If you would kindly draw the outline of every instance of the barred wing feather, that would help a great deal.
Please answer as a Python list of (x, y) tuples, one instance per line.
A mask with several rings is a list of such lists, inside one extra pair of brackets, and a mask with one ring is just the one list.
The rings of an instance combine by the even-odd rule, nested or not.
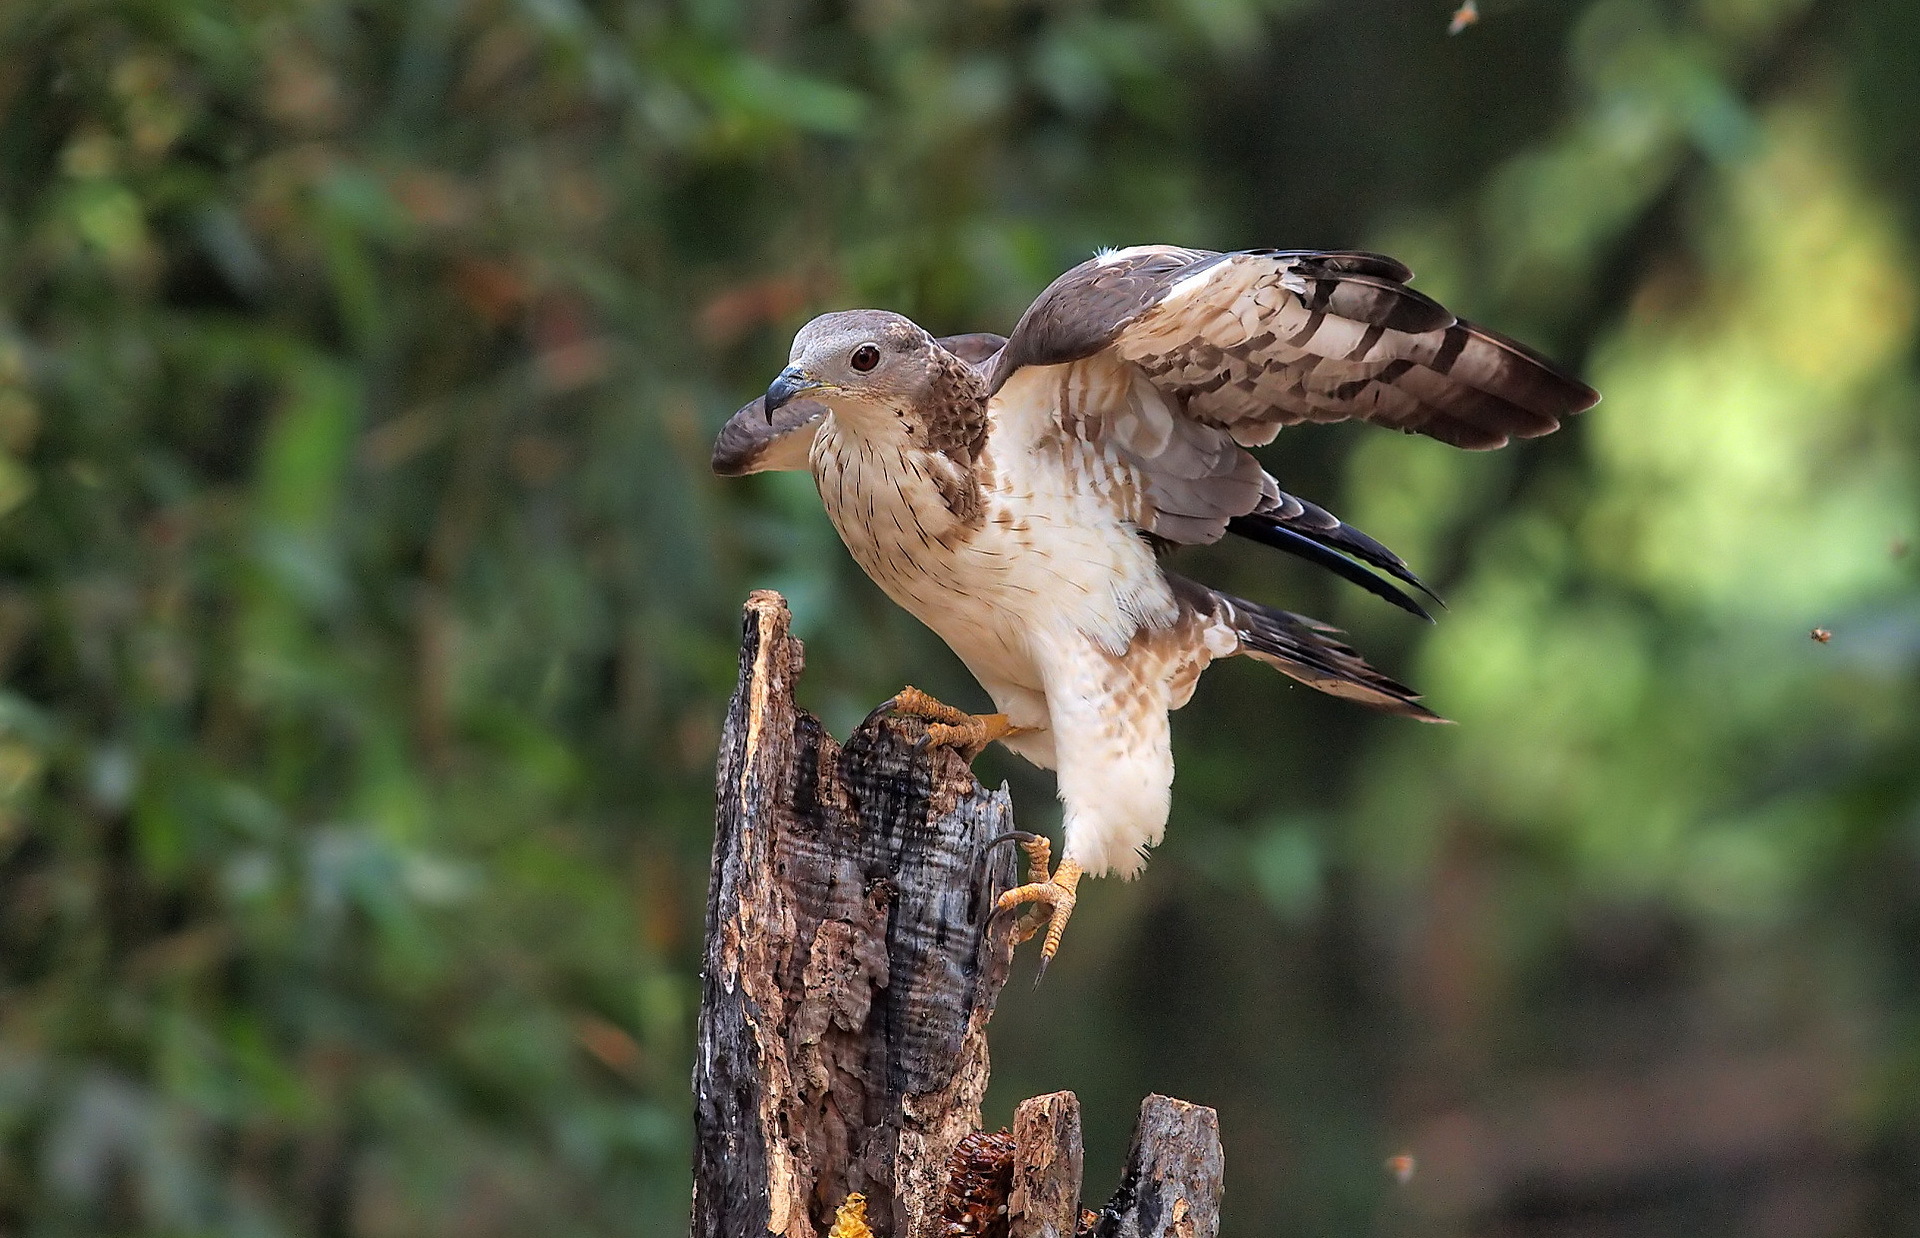
[(1226, 430), (1240, 446), (1265, 444), (1285, 425), (1359, 418), (1478, 451), (1503, 446), (1512, 438), (1541, 436), (1597, 401), (1597, 393), (1524, 345), (1461, 319), (1407, 284), (1411, 271), (1389, 257), (1356, 252), (1245, 251), (1229, 254), (1146, 246), (1097, 258), (1063, 275), (1029, 308), (994, 364), (996, 389), (1022, 366), (1056, 364), (1107, 350), (1135, 367), (1195, 421)]

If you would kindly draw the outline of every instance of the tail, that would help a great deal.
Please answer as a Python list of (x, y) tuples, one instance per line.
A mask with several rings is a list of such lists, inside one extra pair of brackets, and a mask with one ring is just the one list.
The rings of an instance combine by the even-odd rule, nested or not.
[(1309, 618), (1222, 594), (1185, 578), (1169, 575), (1168, 579), (1181, 605), (1217, 629), (1225, 629), (1238, 644), (1234, 652), (1253, 656), (1312, 688), (1387, 712), (1429, 722), (1449, 721), (1419, 703), (1420, 695), (1369, 665), (1354, 649), (1334, 638), (1339, 630)]

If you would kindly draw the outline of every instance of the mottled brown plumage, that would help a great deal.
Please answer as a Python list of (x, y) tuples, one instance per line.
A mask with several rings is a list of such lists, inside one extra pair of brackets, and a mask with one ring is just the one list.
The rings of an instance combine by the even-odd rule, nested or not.
[(922, 427), (927, 450), (943, 455), (954, 468), (935, 477), (943, 502), (960, 525), (971, 530), (982, 517), (984, 472), (989, 466), (983, 458), (988, 429), (988, 394), (984, 377), (976, 367), (937, 344), (927, 351), (929, 369)]
[(1058, 773), (1066, 839), (1060, 873), (1009, 896), (1053, 907), (1049, 952), (1072, 905), (1079, 872), (1134, 874), (1165, 829), (1172, 772), (1168, 714), (1186, 703), (1211, 660), (1245, 653), (1316, 689), (1409, 717), (1436, 720), (1411, 690), (1370, 666), (1326, 624), (1212, 591), (1163, 569), (1161, 551), (1234, 533), (1307, 557), (1418, 615), (1427, 612), (1392, 580), (1425, 590), (1399, 556), (1318, 506), (1285, 493), (1248, 450), (1290, 425), (1358, 418), (1477, 450), (1548, 432), (1598, 396), (1529, 349), (1458, 318), (1407, 285), (1409, 270), (1378, 254), (1142, 248), (1105, 253), (1061, 276), (1028, 309), (1010, 336), (933, 338), (900, 315), (861, 310), (819, 317), (797, 335), (789, 366), (761, 400), (735, 414), (716, 445), (715, 469), (730, 474), (793, 466), (802, 444), (831, 520), (856, 560), (885, 592), (945, 638), (1005, 714), (1001, 743)]

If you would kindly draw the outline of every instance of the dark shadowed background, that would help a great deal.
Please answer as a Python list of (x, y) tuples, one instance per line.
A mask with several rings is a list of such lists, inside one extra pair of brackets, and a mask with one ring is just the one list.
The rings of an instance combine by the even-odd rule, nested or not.
[[(1316, 695), (1252, 664), (1217, 669), (1176, 724), (1179, 776), (1168, 839), (1140, 884), (1092, 883), (1045, 987), (1013, 984), (995, 1026), (995, 1122), (1023, 1095), (1070, 1086), (1087, 1102), (1090, 1193), (1109, 1189), (1140, 1094), (1161, 1089), (1221, 1110), (1229, 1235), (1892, 1236), (1920, 1225), (1920, 18), (1913, 0), (1494, 0), (1455, 38), (1447, 0), (1136, 0), (1115, 4), (517, 0), (10, 0), (0, 24), (0, 1235), (671, 1235), (685, 1225), (690, 1051), (715, 745), (746, 590), (785, 590), (809, 648), (805, 698), (839, 734), (905, 680), (966, 706), (987, 703), (946, 649), (872, 589), (841, 550), (804, 475), (719, 482), (706, 469), (711, 432), (779, 370), (794, 327), (824, 308), (890, 306), (941, 332), (1005, 328), (1050, 277), (1105, 244), (1379, 248), (1411, 262), (1425, 291), (1578, 367), (1607, 400), (1560, 435), (1487, 456), (1357, 427), (1290, 430), (1262, 456), (1284, 482), (1398, 548), (1450, 601), (1436, 628), (1249, 545), (1180, 553), (1184, 571), (1334, 622), (1461, 725), (1423, 728)], [(1055, 825), (1050, 779), (991, 754), (1027, 825)]]

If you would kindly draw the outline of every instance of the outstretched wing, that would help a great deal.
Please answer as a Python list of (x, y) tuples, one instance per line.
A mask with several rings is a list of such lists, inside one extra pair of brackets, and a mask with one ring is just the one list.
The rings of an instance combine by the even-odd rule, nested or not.
[(1224, 254), (1160, 246), (1104, 254), (1062, 275), (1031, 305), (994, 363), (991, 384), (997, 392), (1024, 367), (1063, 364), (1106, 353), (1131, 365), (1195, 422), (1225, 430), (1242, 446), (1266, 443), (1285, 425), (1359, 418), (1477, 451), (1504, 446), (1511, 438), (1540, 436), (1598, 401), (1598, 394), (1528, 347), (1457, 317), (1407, 284), (1412, 272), (1391, 258), (1359, 252), (1246, 251)]
[(1475, 450), (1546, 433), (1598, 400), (1597, 393), (1524, 346), (1458, 318), (1407, 284), (1412, 272), (1391, 258), (1360, 252), (1247, 251), (1227, 253), (1145, 246), (1104, 254), (1060, 276), (1029, 308), (991, 365), (990, 384), (1001, 417), (1025, 424), (1033, 443), (1053, 438), (1104, 452), (1126, 480), (1114, 488), (1141, 529), (1174, 543), (1207, 543), (1231, 531), (1309, 558), (1417, 614), (1425, 613), (1410, 596), (1366, 569), (1373, 567), (1426, 591), (1397, 555), (1321, 509), (1285, 494), (1245, 448), (1268, 442), (1286, 425), (1360, 418)]
[(802, 471), (808, 469), (811, 445), (818, 422), (828, 410), (813, 400), (795, 399), (777, 409), (770, 420), (765, 411), (765, 398), (761, 395), (732, 415), (716, 436), (711, 463), (712, 472), (721, 476), (739, 476), (768, 471)]

